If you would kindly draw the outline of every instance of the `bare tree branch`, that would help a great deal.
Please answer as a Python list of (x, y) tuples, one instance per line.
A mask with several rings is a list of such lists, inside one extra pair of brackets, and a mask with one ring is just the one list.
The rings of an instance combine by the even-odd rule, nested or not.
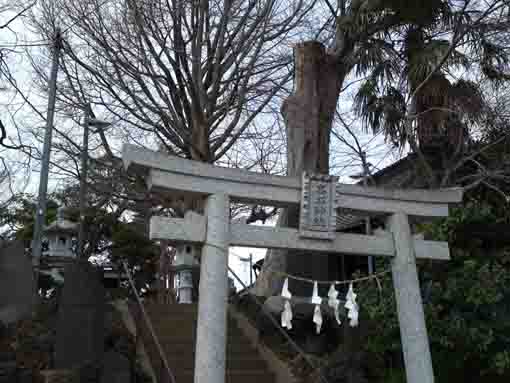
[(0, 29), (3, 29), (9, 27), (10, 24), (20, 17), (29, 10), (33, 7), (34, 7), (37, 1), (34, 1), (34, 2), (26, 6), (13, 16), (6, 22), (4, 24), (0, 25)]

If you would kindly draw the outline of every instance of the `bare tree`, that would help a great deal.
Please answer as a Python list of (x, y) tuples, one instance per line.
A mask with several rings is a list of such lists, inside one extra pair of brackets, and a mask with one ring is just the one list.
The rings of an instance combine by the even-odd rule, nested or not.
[[(290, 46), (316, 0), (284, 1), (247, 1), (243, 0), (209, 1), (154, 1), (94, 0), (85, 4), (80, 1), (40, 1), (32, 14), (32, 24), (43, 39), (52, 36), (58, 25), (64, 32), (65, 45), (57, 97), (59, 101), (52, 159), (53, 179), (79, 178), (78, 157), (81, 151), (81, 129), (75, 128), (82, 122), (85, 106), (89, 103), (102, 119), (113, 122), (109, 129), (96, 131), (90, 139), (91, 162), (98, 169), (120, 165), (118, 158), (119, 143), (127, 141), (197, 160), (267, 170), (274, 169), (283, 144), (268, 144), (268, 130), (255, 120), (277, 109), (279, 95), (284, 96), (292, 75)], [(94, 193), (102, 189), (107, 197), (140, 200), (147, 198), (141, 182), (116, 171), (114, 177), (107, 178), (93, 172), (88, 179)], [(40, 91), (45, 92), (47, 59), (40, 51), (30, 57)], [(24, 135), (32, 145), (21, 148), (29, 158), (39, 161), (40, 130), (25, 126)], [(161, 196), (152, 196), (155, 204), (164, 203), (182, 214), (182, 205)], [(30, 98), (25, 96), (26, 103), (39, 118), (44, 118)], [(248, 158), (242, 148), (248, 148), (254, 158)], [(185, 206), (197, 206), (195, 201), (187, 201)], [(131, 193), (126, 185), (137, 186)]]
[[(73, 0), (52, 3), (53, 9), (58, 9), (59, 22), (69, 25), (65, 47), (65, 58), (62, 64), (65, 75), (60, 88), (60, 100), (69, 112), (80, 111), (85, 101), (102, 108), (117, 121), (118, 133), (130, 140), (140, 139), (140, 144), (161, 145), (170, 153), (212, 163), (221, 158), (248, 129), (257, 115), (265, 110), (291, 78), (290, 62), (287, 47), (303, 18), (315, 1), (248, 1), (244, 0), (206, 1), (191, 0), (170, 2), (154, 0), (150, 1), (119, 0), (82, 2)], [(42, 33), (50, 33), (52, 20), (37, 23)], [(107, 140), (103, 140), (103, 145), (111, 145)]]
[[(17, 48), (19, 44), (16, 31), (14, 25), (27, 15), (29, 10), (35, 5), (35, 1), (20, 1), (15, 3), (8, 1), (0, 0), (0, 29), (3, 35), (3, 42), (0, 46), (0, 91), (5, 96), (8, 88), (9, 79), (12, 78), (10, 58), (19, 54)], [(19, 137), (9, 137), (7, 126), (3, 114), (0, 117), (0, 189), (2, 196), (0, 199), (0, 206), (7, 205), (15, 193), (15, 187), (16, 181), (12, 175), (19, 168), (18, 164), (13, 163), (7, 155), (10, 152), (20, 149), (20, 145), (15, 143)], [(5, 97), (7, 103), (10, 102), (11, 97)]]
[[(16, 41), (16, 32), (10, 28), (14, 22), (22, 17), (35, 5), (34, 1), (29, 2), (21, 1), (15, 4), (9, 1), (2, 0), (0, 3), (0, 30), (9, 30), (13, 36), (13, 40), (9, 44), (0, 46), (0, 79), (2, 82), (0, 90), (5, 90), (4, 82), (6, 77), (10, 77), (11, 73), (8, 60), (9, 55), (16, 53), (17, 42)], [(7, 143), (7, 131), (5, 125), (0, 118), (0, 147), (8, 149), (17, 149), (17, 147)]]

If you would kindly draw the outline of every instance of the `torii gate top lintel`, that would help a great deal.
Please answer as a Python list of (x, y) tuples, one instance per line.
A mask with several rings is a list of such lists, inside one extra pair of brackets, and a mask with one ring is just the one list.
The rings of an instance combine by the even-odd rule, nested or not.
[[(270, 206), (285, 206), (302, 203), (304, 181), (301, 177), (278, 176), (252, 172), (244, 170), (219, 167), (209, 164), (168, 155), (126, 144), (123, 148), (122, 156), (125, 169), (146, 173), (148, 186), (152, 189), (179, 192), (188, 194), (193, 193), (205, 196), (218, 193), (228, 194), (232, 202), (260, 203)], [(330, 176), (328, 182), (335, 182), (334, 208), (377, 214), (389, 214), (400, 211), (411, 216), (432, 217), (448, 216), (448, 204), (462, 202), (463, 189), (457, 188), (432, 190), (414, 189), (388, 189), (336, 183), (336, 178)]]

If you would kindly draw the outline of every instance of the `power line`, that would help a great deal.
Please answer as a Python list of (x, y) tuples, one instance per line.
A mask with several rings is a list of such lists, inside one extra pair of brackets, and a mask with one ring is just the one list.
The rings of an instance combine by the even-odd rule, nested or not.
[(0, 49), (12, 49), (28, 47), (32, 47), (49, 46), (53, 44), (53, 42), (42, 40), (38, 41), (28, 42), (19, 43), (5, 44), (0, 44)]
[(105, 0), (96, 7), (88, 12), (86, 12), (82, 15), (76, 20), (72, 23), (63, 29), (62, 34), (64, 34), (79, 23), (79, 22), (83, 20), (91, 14), (96, 11), (99, 11), (100, 8), (108, 2), (111, 0)]
[[(55, 42), (51, 41), (42, 39), (41, 40), (29, 41), (25, 41), (20, 43), (4, 44), (0, 44), (0, 49), (11, 49), (27, 47), (51, 46)], [(79, 17), (72, 23), (62, 28), (60, 33), (62, 36), (71, 29), (91, 14), (96, 11), (97, 11), (110, 0), (105, 0), (96, 7), (85, 13)]]

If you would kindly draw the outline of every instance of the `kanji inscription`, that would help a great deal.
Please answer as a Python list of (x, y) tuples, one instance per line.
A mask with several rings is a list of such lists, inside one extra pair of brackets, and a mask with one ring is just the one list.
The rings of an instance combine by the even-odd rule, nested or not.
[(330, 239), (334, 238), (336, 219), (335, 202), (337, 177), (325, 175), (310, 174), (304, 173), (303, 177), (300, 225), (300, 232), (301, 236), (306, 237)]

